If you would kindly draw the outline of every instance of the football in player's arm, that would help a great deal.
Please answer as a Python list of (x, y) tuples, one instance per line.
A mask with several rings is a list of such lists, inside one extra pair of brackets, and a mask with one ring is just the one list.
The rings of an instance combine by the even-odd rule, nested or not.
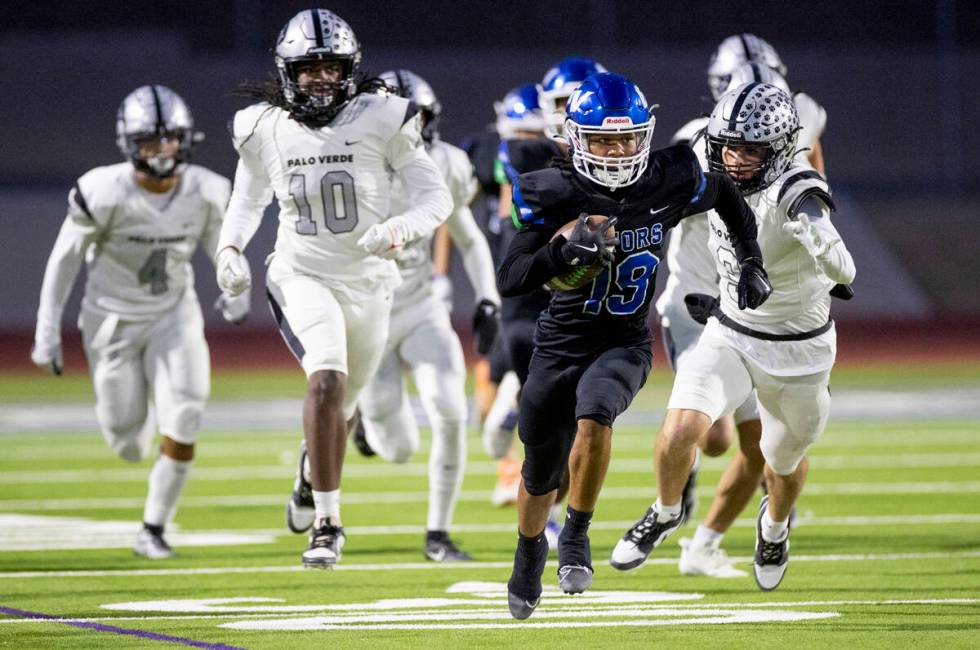
[[(604, 271), (578, 290), (557, 292), (539, 320), (528, 381), (522, 392), (519, 431), (525, 450), (519, 505), (519, 539), (508, 589), (512, 616), (529, 617), (538, 602), (547, 547), (543, 532), (556, 489), (566, 468), (570, 475), (567, 519), (559, 541), (559, 586), (568, 593), (580, 593), (592, 584), (592, 566), (587, 531), (609, 461), (612, 427), (645, 381), (651, 362), (651, 336), (646, 320), (665, 233), (687, 215), (715, 208), (726, 225), (740, 272), (736, 290), (742, 308), (753, 309), (762, 304), (771, 292), (756, 239), (755, 217), (728, 176), (703, 172), (690, 148), (684, 146), (649, 152), (654, 122), (645, 98), (632, 82), (618, 74), (604, 73), (590, 77), (569, 97), (565, 134), (571, 150), (571, 162), (521, 176), (514, 193), (515, 217), (522, 226), (498, 269), (498, 284), (504, 296), (530, 290), (575, 267), (606, 260)], [(616, 218), (614, 237), (605, 226), (575, 228), (570, 238), (552, 236), (561, 227), (582, 213)]]
[[(202, 137), (194, 131), (191, 115), (183, 100), (166, 86), (150, 85), (138, 88), (125, 98), (117, 115), (117, 143), (127, 162), (96, 168), (83, 175), (69, 193), (68, 212), (47, 263), (41, 291), (32, 360), (39, 366), (59, 376), (62, 372), (61, 317), (84, 259), (88, 270), (79, 322), (96, 398), (96, 415), (107, 445), (124, 460), (136, 463), (148, 455), (157, 428), (161, 434), (160, 453), (149, 475), (149, 489), (135, 553), (155, 560), (174, 555), (163, 535), (164, 527), (173, 517), (192, 464), (195, 441), (210, 388), (209, 357), (190, 259), (199, 246), (213, 259), (223, 213), (231, 188), (228, 179), (188, 162), (194, 142)], [(241, 322), (249, 312), (248, 292), (234, 298), (222, 296), (215, 305), (228, 321)]]
[[(406, 98), (375, 93), (383, 82), (360, 77), (360, 45), (344, 19), (322, 8), (299, 12), (283, 27), (274, 53), (279, 82), (257, 92), (264, 100), (235, 114), (233, 140), (240, 157), (232, 194), (220, 237), (217, 281), (222, 290), (234, 294), (250, 285), (251, 279), (243, 251), (259, 225), (266, 206), (275, 195), (279, 205), (279, 228), (267, 275), (267, 295), (285, 341), (303, 367), (308, 383), (303, 412), (304, 436), (293, 492), (287, 503), (287, 525), (296, 533), (312, 528), (309, 545), (302, 558), (306, 567), (330, 567), (338, 561), (345, 539), (340, 517), (340, 482), (348, 430), (361, 391), (377, 369), (387, 337), (392, 291), (401, 281), (394, 259), (407, 243), (431, 233), (450, 213), (453, 202), (440, 173), (423, 147), (420, 115)], [(389, 213), (393, 173), (401, 182), (412, 206), (396, 216)]]

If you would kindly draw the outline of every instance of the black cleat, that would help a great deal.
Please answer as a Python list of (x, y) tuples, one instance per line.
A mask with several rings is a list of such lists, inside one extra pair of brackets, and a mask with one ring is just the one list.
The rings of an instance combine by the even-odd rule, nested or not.
[(328, 519), (324, 519), (321, 525), (314, 527), (311, 532), (309, 545), (302, 555), (302, 561), (305, 568), (315, 568), (320, 569), (333, 568), (341, 557), (341, 552), (346, 540), (343, 528), (339, 526), (333, 526)]
[(522, 620), (528, 618), (539, 604), (542, 591), (541, 577), (545, 567), (549, 550), (546, 538), (543, 533), (535, 538), (519, 538), (514, 563), (512, 574), (508, 582), (508, 603), (511, 614), (515, 619)]
[(764, 591), (770, 591), (776, 589), (781, 582), (788, 567), (789, 555), (789, 537), (790, 529), (788, 528), (782, 540), (778, 542), (769, 542), (763, 538), (761, 527), (762, 518), (768, 506), (768, 495), (762, 498), (757, 519), (755, 553), (753, 563), (754, 576), (759, 588)]
[(576, 594), (585, 592), (592, 584), (593, 569), (591, 563), (590, 541), (586, 531), (576, 533), (572, 531), (573, 527), (567, 522), (558, 538), (558, 567), (559, 586), (566, 594)]
[(699, 468), (700, 463), (696, 462), (689, 475), (682, 492), (682, 504), (681, 525), (686, 524), (693, 515), (698, 505), (699, 500), (696, 491)]
[(429, 560), (437, 562), (463, 562), (472, 561), (473, 558), (467, 553), (459, 548), (454, 541), (450, 539), (446, 531), (428, 531), (426, 535), (425, 552), (424, 550), (425, 557)]
[(356, 415), (356, 420), (351, 437), (355, 447), (360, 454), (365, 457), (374, 457), (376, 453), (369, 444), (366, 438), (366, 432), (363, 424), (363, 420), (359, 412)]
[(617, 544), (612, 553), (610, 563), (614, 568), (624, 571), (636, 568), (643, 564), (654, 548), (662, 543), (664, 539), (682, 525), (683, 512), (675, 517), (661, 520), (658, 515), (651, 506), (642, 518), (627, 531)]
[(301, 444), (293, 491), (287, 502), (286, 513), (286, 522), (289, 529), (295, 533), (304, 533), (312, 527), (315, 516), (315, 508), (312, 493), (312, 485), (306, 480), (304, 470), (307, 454), (305, 441)]

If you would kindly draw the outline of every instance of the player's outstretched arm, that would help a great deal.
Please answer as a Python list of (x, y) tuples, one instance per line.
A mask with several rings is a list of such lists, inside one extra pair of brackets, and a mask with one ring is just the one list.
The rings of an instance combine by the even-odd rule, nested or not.
[(839, 284), (849, 284), (855, 279), (856, 268), (852, 257), (839, 233), (831, 222), (829, 208), (816, 197), (805, 200), (794, 220), (790, 220), (783, 224), (783, 229), (796, 239), (815, 261), (819, 269), (830, 279)]

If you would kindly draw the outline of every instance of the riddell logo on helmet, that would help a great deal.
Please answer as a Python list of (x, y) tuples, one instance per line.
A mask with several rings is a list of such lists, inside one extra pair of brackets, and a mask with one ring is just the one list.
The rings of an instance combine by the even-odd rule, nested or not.
[(610, 125), (633, 125), (632, 120), (628, 117), (609, 117), (605, 118), (603, 122), (603, 126)]
[(744, 139), (744, 135), (741, 132), (723, 129), (719, 133), (720, 136), (723, 137), (739, 139)]

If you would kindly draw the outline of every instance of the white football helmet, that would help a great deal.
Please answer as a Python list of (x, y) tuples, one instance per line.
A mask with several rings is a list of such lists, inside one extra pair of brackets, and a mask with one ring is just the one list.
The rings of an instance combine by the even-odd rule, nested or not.
[(422, 114), (424, 119), (424, 125), (422, 129), (423, 138), (427, 143), (438, 138), (438, 121), (442, 108), (431, 86), (420, 76), (406, 69), (397, 69), (383, 72), (378, 76), (383, 80), (390, 91), (413, 102)]
[[(784, 91), (772, 85), (753, 82), (726, 92), (712, 111), (706, 131), (706, 145), (709, 170), (730, 175), (744, 193), (749, 193), (761, 190), (772, 184), (791, 164), (794, 156), (800, 127), (797, 110), (791, 97)], [(726, 165), (723, 158), (723, 149), (758, 146), (766, 148), (765, 156), (757, 163), (736, 166)]]
[[(275, 61), (280, 85), (287, 108), (295, 118), (324, 124), (330, 121), (356, 93), (357, 85), (355, 78), (361, 59), (360, 47), (353, 31), (345, 21), (335, 14), (326, 9), (309, 9), (296, 14), (280, 31), (275, 49)], [(336, 83), (319, 83), (302, 86), (297, 82), (297, 64), (320, 61), (335, 61), (341, 65), (342, 72), (340, 81)]]
[(788, 84), (784, 77), (775, 70), (757, 62), (751, 61), (740, 65), (731, 73), (729, 84), (726, 91), (735, 89), (746, 84), (756, 82), (765, 83), (776, 87), (788, 94), (792, 95)]
[[(193, 118), (183, 99), (172, 90), (162, 85), (146, 85), (138, 88), (125, 97), (117, 112), (116, 129), (116, 142), (123, 156), (132, 162), (137, 170), (158, 178), (169, 177), (177, 171), (179, 165), (189, 160), (193, 144), (203, 139), (204, 134), (193, 130)], [(175, 156), (160, 154), (145, 159), (139, 154), (140, 143), (150, 139), (178, 139), (180, 144)]]
[(709, 87), (715, 102), (719, 100), (729, 86), (730, 76), (739, 65), (752, 61), (762, 64), (785, 76), (787, 70), (775, 49), (764, 39), (749, 33), (744, 33), (731, 36), (723, 40), (711, 57), (707, 71)]

